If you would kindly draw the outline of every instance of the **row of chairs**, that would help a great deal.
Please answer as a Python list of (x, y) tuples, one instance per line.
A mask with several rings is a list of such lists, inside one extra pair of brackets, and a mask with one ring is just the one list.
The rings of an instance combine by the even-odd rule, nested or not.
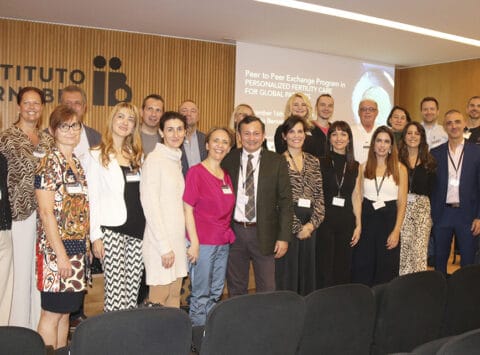
[[(370, 288), (357, 284), (342, 285), (316, 291), (305, 297), (286, 291), (248, 295), (228, 299), (218, 304), (209, 314), (205, 328), (193, 328), (194, 340), (201, 354), (223, 354), (227, 355), (244, 354), (258, 355), (279, 354), (390, 354), (394, 353), (435, 354), (443, 347), (458, 339), (471, 346), (476, 334), (458, 335), (480, 327), (480, 265), (461, 268), (447, 280), (439, 272), (429, 271), (398, 277), (389, 283)], [(189, 354), (192, 340), (192, 327), (187, 314), (182, 310), (167, 308), (149, 308), (107, 313), (88, 319), (80, 324), (73, 335), (70, 349), (71, 355), (96, 354)], [(14, 352), (15, 347), (5, 348), (13, 338), (12, 334), (6, 336), (6, 341), (0, 327), (0, 354), (37, 354), (32, 351)]]

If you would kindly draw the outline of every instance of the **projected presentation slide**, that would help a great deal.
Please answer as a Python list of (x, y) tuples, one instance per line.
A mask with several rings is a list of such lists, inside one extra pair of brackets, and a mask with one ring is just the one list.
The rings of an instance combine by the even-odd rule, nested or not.
[(235, 104), (245, 103), (252, 106), (257, 116), (265, 122), (269, 149), (273, 149), (273, 137), (276, 127), (283, 123), (286, 102), (291, 95), (297, 92), (303, 93), (309, 97), (313, 108), (319, 95), (328, 93), (335, 99), (335, 109), (332, 120), (344, 120), (351, 124), (359, 123), (358, 110), (359, 103), (362, 99), (369, 98), (378, 102), (379, 112), (377, 119), (377, 125), (385, 124), (393, 103), (394, 81), (394, 67), (364, 62), (360, 60), (310, 52), (237, 42), (236, 67)]

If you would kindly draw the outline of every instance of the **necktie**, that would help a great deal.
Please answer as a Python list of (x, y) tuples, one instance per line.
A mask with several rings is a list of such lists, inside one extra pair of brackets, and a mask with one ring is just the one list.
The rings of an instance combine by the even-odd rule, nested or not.
[(254, 177), (253, 166), (252, 161), (253, 155), (249, 153), (246, 171), (245, 194), (248, 198), (247, 202), (245, 206), (245, 216), (250, 222), (255, 216), (255, 198)]

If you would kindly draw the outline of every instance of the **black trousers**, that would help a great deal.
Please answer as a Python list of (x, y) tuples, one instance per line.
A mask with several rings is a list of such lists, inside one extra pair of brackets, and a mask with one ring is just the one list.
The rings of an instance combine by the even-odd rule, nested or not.
[(385, 202), (385, 207), (375, 210), (372, 205), (373, 201), (364, 198), (362, 209), (362, 230), (360, 239), (353, 252), (352, 267), (352, 283), (361, 283), (370, 286), (388, 282), (399, 275), (400, 243), (396, 248), (389, 250), (386, 247), (386, 242), (395, 225), (397, 212), (397, 208), (396, 201)]
[(342, 284), (350, 283), (351, 277), (351, 271), (352, 255), (353, 249), (350, 245), (351, 240), (355, 226), (355, 218), (352, 212), (332, 215), (327, 214), (325, 219), (318, 229), (316, 243), (317, 289)]

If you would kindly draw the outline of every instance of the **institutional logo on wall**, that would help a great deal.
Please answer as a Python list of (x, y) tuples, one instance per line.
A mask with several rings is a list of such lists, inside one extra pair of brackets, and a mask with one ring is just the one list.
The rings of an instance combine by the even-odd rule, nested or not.
[[(37, 86), (44, 92), (47, 103), (59, 101), (62, 88), (71, 85), (82, 85), (88, 77), (82, 69), (77, 68), (71, 69), (59, 67), (45, 67), (33, 65), (24, 65), (6, 64), (0, 63), (0, 102), (4, 101), (15, 102), (18, 94), (22, 87), (32, 86), (32, 81), (40, 82), (45, 84)], [(122, 72), (118, 71), (122, 65), (121, 59), (117, 57), (110, 58), (107, 69), (107, 61), (105, 57), (98, 55), (93, 60), (94, 67), (93, 74), (93, 91), (92, 104), (98, 106), (113, 106), (120, 102), (131, 102), (132, 98), (132, 89), (127, 83), (127, 76)], [(51, 87), (56, 86), (59, 88), (57, 92)]]
[[(108, 72), (104, 70), (94, 70), (93, 77), (93, 105), (102, 106), (106, 104), (105, 94), (107, 93), (108, 102), (108, 106), (113, 106), (120, 102), (130, 102), (132, 98), (132, 90), (126, 83), (127, 77), (124, 73), (111, 71), (109, 69), (116, 70), (120, 69), (122, 63), (119, 57), (112, 57), (108, 63), (109, 65)], [(101, 56), (96, 56), (93, 61), (94, 67), (97, 69), (104, 69), (107, 63), (105, 57)]]

